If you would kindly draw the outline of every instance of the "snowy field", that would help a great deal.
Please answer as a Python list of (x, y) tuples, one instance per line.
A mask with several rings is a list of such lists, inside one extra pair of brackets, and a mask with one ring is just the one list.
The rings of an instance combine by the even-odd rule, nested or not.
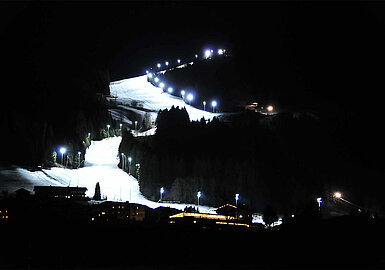
[[(52, 168), (48, 170), (44, 169), (41, 171), (31, 172), (27, 170), (19, 168), (4, 169), (0, 171), (0, 190), (6, 190), (11, 193), (22, 187), (32, 192), (35, 185), (71, 186), (87, 187), (86, 195), (93, 198), (96, 183), (99, 182), (102, 196), (106, 196), (109, 201), (128, 201), (133, 203), (137, 203), (149, 206), (151, 208), (156, 208), (160, 206), (176, 208), (182, 210), (187, 206), (192, 206), (197, 207), (196, 205), (184, 204), (179, 204), (159, 203), (148, 200), (140, 193), (138, 182), (135, 178), (129, 175), (117, 167), (119, 161), (118, 156), (118, 148), (122, 137), (115, 137), (97, 141), (92, 141), (91, 145), (87, 151), (85, 157), (85, 167), (76, 169)], [(206, 213), (212, 213), (214, 208), (205, 206), (199, 206), (200, 211)]]
[(173, 106), (185, 107), (189, 115), (190, 119), (194, 121), (199, 120), (203, 117), (206, 119), (212, 119), (216, 114), (201, 110), (187, 104), (185, 102), (182, 98), (171, 95), (165, 92), (160, 88), (154, 86), (147, 81), (147, 75), (146, 75), (136, 77), (113, 82), (110, 83), (110, 93), (117, 98), (118, 109), (110, 109), (113, 116), (117, 119), (124, 119), (125, 115), (124, 114), (125, 109), (128, 110), (132, 110), (132, 108), (125, 107), (125, 105), (137, 104), (142, 108), (153, 112), (152, 115), (154, 121), (159, 110), (169, 109)]

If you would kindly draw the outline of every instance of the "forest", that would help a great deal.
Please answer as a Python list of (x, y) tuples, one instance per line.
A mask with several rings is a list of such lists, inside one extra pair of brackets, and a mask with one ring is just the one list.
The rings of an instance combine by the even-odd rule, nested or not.
[[(347, 158), (345, 149), (338, 144), (338, 126), (329, 119), (327, 121), (310, 114), (298, 113), (280, 113), (271, 117), (251, 112), (233, 114), (224, 119), (215, 118), (210, 121), (191, 122), (185, 109), (173, 108), (158, 113), (156, 135), (147, 137), (133, 137), (128, 130), (124, 130), (119, 152), (132, 158), (130, 172), (139, 179), (141, 193), (153, 200), (159, 200), (159, 189), (164, 186), (163, 200), (170, 200), (196, 203), (197, 190), (203, 192), (199, 203), (216, 206), (225, 203), (234, 203), (234, 194), (240, 193), (239, 203), (260, 211), (267, 205), (271, 205), (281, 213), (291, 210), (319, 196), (326, 196), (334, 188), (349, 187), (353, 190), (359, 189), (356, 179), (364, 176), (365, 171), (358, 165), (354, 167), (355, 161)], [(367, 190), (362, 190), (361, 199), (368, 195)]]

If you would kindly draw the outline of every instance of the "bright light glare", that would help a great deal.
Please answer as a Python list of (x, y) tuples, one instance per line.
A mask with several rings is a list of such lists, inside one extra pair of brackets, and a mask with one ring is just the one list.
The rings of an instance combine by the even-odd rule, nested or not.
[(162, 193), (164, 193), (164, 188), (162, 186), (160, 189), (160, 193), (164, 194)]
[(217, 102), (215, 101), (216, 100), (212, 101), (211, 105), (213, 106), (211, 107), (216, 107), (217, 106)]
[(267, 109), (269, 112), (273, 111), (274, 107), (273, 109), (273, 106), (269, 105), (267, 108)]
[(205, 58), (209, 58), (211, 55), (211, 51), (210, 50), (206, 50), (205, 53)]
[(193, 100), (193, 96), (190, 92), (187, 96), (187, 98), (190, 102), (191, 101)]
[(62, 147), (60, 149), (60, 153), (63, 154), (66, 152), (66, 148)]
[(157, 67), (160, 68), (161, 66), (160, 62), (159, 64), (158, 62)]
[(173, 88), (171, 87), (169, 87), (168, 90), (169, 93), (172, 93), (173, 92)]
[(195, 58), (198, 58), (198, 54), (195, 54)]
[(167, 61), (166, 60), (165, 65), (168, 66), (169, 62)]
[(339, 192), (335, 192), (334, 195), (335, 198), (340, 199), (342, 196), (343, 195)]
[(202, 197), (201, 196), (201, 194), (200, 190), (197, 194), (198, 198)]
[(184, 96), (185, 95), (185, 91), (183, 90), (181, 90), (181, 95)]
[(155, 77), (154, 81), (157, 83), (159, 80), (159, 78), (157, 77)]
[(178, 65), (181, 61), (180, 59), (177, 59), (177, 60)]
[(238, 200), (239, 198), (239, 194), (235, 194), (235, 199)]
[(151, 78), (152, 78), (153, 74), (152, 76), (152, 73), (148, 73), (148, 77)]
[(162, 81), (159, 85), (159, 87), (163, 89), (165, 85)]
[(218, 49), (218, 54), (221, 55), (223, 54), (223, 50), (222, 49)]

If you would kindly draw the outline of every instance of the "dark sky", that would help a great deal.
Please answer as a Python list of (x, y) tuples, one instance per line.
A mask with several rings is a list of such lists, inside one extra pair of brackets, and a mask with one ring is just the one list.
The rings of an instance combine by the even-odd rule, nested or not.
[[(269, 78), (272, 86), (284, 75), (290, 79), (290, 87), (300, 88), (317, 93), (325, 92), (333, 98), (346, 100), (347, 92), (352, 100), (347, 102), (360, 102), (363, 97), (351, 95), (353, 91), (361, 95), (362, 88), (367, 91), (363, 101), (370, 102), (377, 93), (383, 89), (383, 72), (385, 36), (384, 3), (374, 2), (277, 2), (273, 1), (259, 2), (130, 2), (35, 2), (1, 3), (0, 13), (1, 25), (0, 29), (3, 65), (8, 66), (15, 77), (20, 77), (22, 73), (38, 72), (42, 69), (70, 68), (80, 61), (86, 61), (98, 66), (108, 67), (112, 81), (143, 73), (146, 68), (164, 60), (184, 59), (202, 51), (205, 46), (226, 47), (234, 55), (243, 61), (245, 69), (257, 69), (269, 74), (277, 73), (277, 79)], [(20, 68), (30, 63), (27, 70)]]

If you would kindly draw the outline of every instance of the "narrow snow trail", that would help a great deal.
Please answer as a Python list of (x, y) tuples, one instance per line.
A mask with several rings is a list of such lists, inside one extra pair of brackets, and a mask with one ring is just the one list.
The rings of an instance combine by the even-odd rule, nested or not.
[[(161, 203), (150, 201), (141, 194), (137, 180), (123, 171), (117, 166), (119, 162), (118, 153), (118, 148), (121, 141), (121, 137), (115, 137), (97, 141), (93, 141), (86, 153), (85, 158), (85, 167), (77, 169), (52, 168), (33, 172), (20, 168), (16, 168), (5, 170), (0, 170), (1, 183), (0, 188), (11, 193), (21, 187), (31, 191), (35, 185), (72, 186), (87, 187), (86, 196), (93, 197), (96, 184), (99, 181), (102, 196), (106, 196), (109, 201), (127, 201), (146, 205), (151, 208), (156, 208), (160, 206), (169, 207), (183, 210), (187, 206), (192, 204), (179, 204)], [(211, 212), (215, 208), (204, 206), (199, 206), (200, 212)]]
[(117, 104), (132, 104), (134, 101), (144, 109), (150, 110), (157, 113), (161, 109), (171, 108), (173, 106), (185, 107), (191, 120), (199, 120), (203, 117), (206, 119), (212, 119), (216, 114), (201, 110), (187, 104), (185, 102), (182, 98), (171, 95), (165, 92), (160, 88), (154, 86), (147, 81), (147, 75), (144, 75), (136, 77), (113, 82), (110, 83), (110, 89), (111, 95), (117, 97)]
[[(102, 196), (107, 196), (107, 200), (120, 201), (128, 201), (145, 205), (154, 208), (161, 206), (165, 206), (179, 209), (183, 209), (188, 205), (184, 204), (175, 204), (159, 203), (151, 201), (146, 198), (140, 193), (138, 181), (133, 177), (123, 171), (117, 166), (119, 162), (118, 153), (118, 148), (121, 141), (121, 137), (115, 137), (97, 141), (93, 141), (86, 153), (84, 167), (76, 170), (72, 170), (60, 168), (55, 168), (43, 171), (53, 178), (59, 178), (67, 181), (67, 185), (87, 187), (86, 196), (93, 197), (96, 183), (99, 182)], [(199, 206), (201, 212), (210, 212), (212, 208), (204, 206)]]

